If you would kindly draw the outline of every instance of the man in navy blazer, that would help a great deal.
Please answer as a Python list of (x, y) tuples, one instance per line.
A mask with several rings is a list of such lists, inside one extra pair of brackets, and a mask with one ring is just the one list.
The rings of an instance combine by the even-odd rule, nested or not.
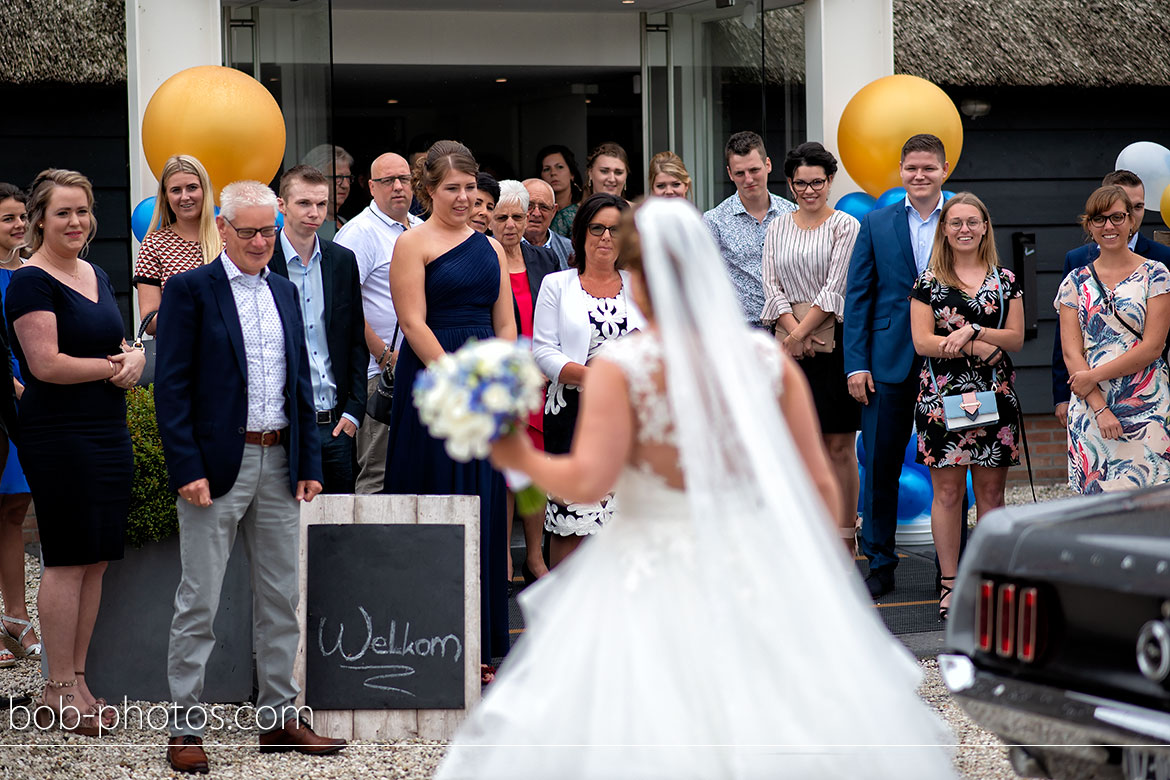
[[(1128, 170), (1118, 170), (1109, 173), (1102, 179), (1102, 186), (1115, 185), (1122, 187), (1133, 204), (1134, 234), (1130, 237), (1129, 248), (1136, 254), (1147, 259), (1158, 261), (1170, 268), (1170, 247), (1151, 241), (1139, 232), (1145, 212), (1145, 196), (1144, 185), (1140, 177)], [(1061, 424), (1067, 426), (1068, 405), (1070, 400), (1069, 375), (1064, 362), (1059, 323), (1058, 318), (1054, 336), (1052, 371), (1055, 414)], [(1072, 250), (1066, 254), (1062, 279), (1075, 269), (1088, 265), (1098, 257), (1100, 250), (1096, 243), (1089, 243)]]
[(367, 395), (366, 373), (368, 358), (359, 274), (353, 251), (316, 235), (326, 215), (330, 181), (318, 169), (303, 165), (290, 169), (281, 177), (279, 202), (285, 223), (277, 238), (269, 268), (274, 273), (294, 282), (299, 293), (304, 329), (302, 339), (306, 346), (324, 479), (324, 493), (354, 493), (356, 480), (354, 438), (365, 414)]
[(335, 752), (345, 743), (317, 736), (301, 719), (294, 702), (299, 691), (292, 674), (300, 634), (295, 611), (299, 592), (299, 501), (310, 501), (321, 489), (320, 453), (300, 309), (294, 284), (267, 271), (276, 235), (276, 195), (260, 182), (232, 182), (221, 193), (222, 212), (216, 221), (226, 249), (214, 262), (170, 279), (160, 304), (155, 388), (156, 408), (171, 486), (177, 490), (182, 574), (176, 594), (168, 654), (168, 679), (173, 700), (167, 758), (174, 770), (207, 773), (208, 765), (201, 739), (208, 718), (200, 703), (206, 662), (216, 642), (212, 628), (225, 569), (237, 534), (242, 537), (251, 569), (258, 688), (257, 715), (261, 750), (294, 749), (309, 753)]
[(911, 339), (909, 296), (914, 281), (927, 266), (943, 202), (942, 185), (948, 170), (944, 146), (935, 135), (915, 135), (906, 142), (901, 153), (900, 175), (907, 195), (904, 200), (865, 215), (851, 259), (846, 288), (844, 322), (844, 360), (850, 394), (862, 404), (862, 438), (865, 451), (861, 548), (869, 561), (868, 590), (874, 599), (892, 590), (898, 559), (895, 550), (899, 478), (905, 449), (911, 436), (921, 363)]

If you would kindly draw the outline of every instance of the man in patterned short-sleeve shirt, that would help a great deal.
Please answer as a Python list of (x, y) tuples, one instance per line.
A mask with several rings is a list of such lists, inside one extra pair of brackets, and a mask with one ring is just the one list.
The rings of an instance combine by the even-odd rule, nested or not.
[(756, 132), (744, 131), (731, 135), (725, 148), (727, 172), (738, 191), (714, 208), (704, 213), (703, 218), (717, 241), (748, 323), (761, 328), (760, 317), (765, 301), (761, 277), (762, 257), (764, 239), (771, 221), (781, 213), (795, 211), (795, 204), (768, 191), (767, 180), (772, 167), (762, 139)]

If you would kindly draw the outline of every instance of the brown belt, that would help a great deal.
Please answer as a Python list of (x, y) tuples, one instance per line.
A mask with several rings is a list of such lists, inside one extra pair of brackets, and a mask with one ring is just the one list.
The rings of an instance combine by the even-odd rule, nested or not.
[(274, 431), (249, 431), (245, 432), (245, 443), (263, 446), (272, 446), (281, 443), (285, 436), (286, 429)]

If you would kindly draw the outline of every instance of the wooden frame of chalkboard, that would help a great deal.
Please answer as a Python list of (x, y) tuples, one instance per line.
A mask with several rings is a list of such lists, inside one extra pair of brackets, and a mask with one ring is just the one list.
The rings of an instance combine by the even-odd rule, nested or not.
[[(480, 660), (479, 497), (471, 496), (356, 495), (320, 495), (312, 502), (301, 506), (300, 596), (297, 608), (302, 637), (295, 664), (295, 678), (302, 691), (297, 700), (298, 706), (305, 705), (306, 661), (306, 639), (316, 637), (316, 628), (308, 632), (308, 528), (312, 525), (457, 525), (463, 527), (464, 588), (462, 640), (463, 708), (431, 709), (313, 709), (314, 728), (320, 733), (335, 737), (383, 741), (413, 738), (449, 740), (468, 712), (480, 699)], [(379, 559), (377, 550), (371, 550), (371, 560), (358, 564), (376, 575), (384, 561)]]

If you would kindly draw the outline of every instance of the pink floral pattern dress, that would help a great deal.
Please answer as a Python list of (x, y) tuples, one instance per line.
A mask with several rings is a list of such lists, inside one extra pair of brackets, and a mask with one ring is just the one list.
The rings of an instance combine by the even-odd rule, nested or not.
[[(995, 366), (988, 366), (971, 357), (935, 358), (923, 362), (915, 418), (918, 440), (917, 461), (931, 468), (956, 466), (1007, 467), (1019, 464), (1020, 409), (1014, 386), (1015, 375), (1006, 354)], [(935, 334), (944, 337), (972, 322), (991, 329), (1001, 327), (1000, 290), (1005, 308), (1011, 299), (1023, 296), (1013, 272), (1001, 267), (988, 274), (974, 296), (940, 282), (929, 268), (915, 282), (910, 296), (931, 306), (935, 317)], [(991, 425), (950, 431), (946, 428), (942, 397), (967, 392), (996, 391), (999, 420)], [(929, 369), (931, 363), (938, 386), (936, 390)]]
[[(1135, 488), (1170, 482), (1170, 435), (1167, 430), (1167, 420), (1170, 415), (1170, 387), (1165, 360), (1160, 356), (1151, 364), (1135, 374), (1101, 382), (1100, 387), (1109, 407), (1122, 426), (1123, 436), (1116, 440), (1104, 439), (1093, 413), (1085, 401), (1073, 393), (1068, 412), (1069, 485), (1075, 491), (1088, 494)], [(1088, 266), (1076, 269), (1063, 280), (1054, 304), (1059, 312), (1061, 305), (1077, 309), (1087, 365), (1094, 367), (1108, 362), (1136, 346), (1138, 339), (1121, 321), (1143, 334), (1148, 298), (1170, 293), (1170, 273), (1160, 262), (1146, 260), (1110, 291), (1097, 284)]]

